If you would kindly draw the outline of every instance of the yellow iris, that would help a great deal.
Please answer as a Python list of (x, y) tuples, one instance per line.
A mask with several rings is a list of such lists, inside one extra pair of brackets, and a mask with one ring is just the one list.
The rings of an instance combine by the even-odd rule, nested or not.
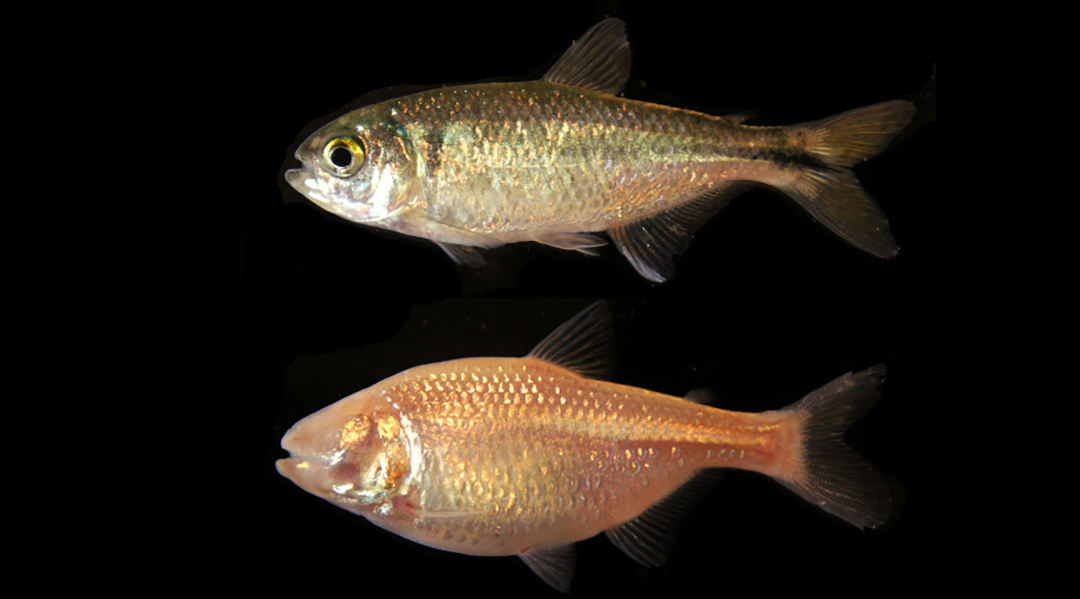
[(324, 147), (322, 155), (324, 166), (328, 172), (337, 177), (346, 177), (354, 175), (363, 166), (365, 159), (365, 153), (362, 142), (351, 137), (338, 137), (329, 141)]

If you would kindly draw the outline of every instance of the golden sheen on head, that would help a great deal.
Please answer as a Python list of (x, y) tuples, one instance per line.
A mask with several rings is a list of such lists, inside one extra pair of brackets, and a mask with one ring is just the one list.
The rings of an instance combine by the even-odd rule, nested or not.
[(395, 416), (377, 412), (371, 415), (359, 414), (346, 423), (342, 429), (338, 447), (327, 453), (326, 474), (333, 482), (330, 486), (331, 491), (345, 501), (354, 501), (364, 506), (393, 497), (406, 472), (410, 460), (400, 424)]

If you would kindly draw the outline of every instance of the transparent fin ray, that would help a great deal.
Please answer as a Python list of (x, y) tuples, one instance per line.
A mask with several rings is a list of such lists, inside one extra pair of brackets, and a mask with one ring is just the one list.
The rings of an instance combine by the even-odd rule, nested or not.
[(619, 250), (642, 276), (654, 282), (663, 282), (674, 274), (673, 257), (687, 249), (694, 232), (733, 199), (753, 186), (754, 182), (740, 181), (727, 183), (715, 190), (681, 206), (609, 231), (609, 235)]
[(486, 261), (481, 253), (477, 249), (465, 246), (437, 241), (434, 242), (457, 264), (463, 264), (472, 268), (479, 268), (485, 265)]
[(756, 118), (757, 115), (751, 111), (741, 111), (736, 113), (725, 115), (724, 118), (737, 124), (741, 124), (749, 120)]
[(914, 105), (905, 101), (897, 100), (857, 109), (814, 122), (792, 126), (792, 131), (805, 137), (806, 150), (813, 158), (823, 164), (824, 168), (805, 168), (784, 190), (817, 220), (827, 226), (833, 233), (862, 250), (882, 258), (889, 258), (899, 254), (899, 248), (890, 231), (887, 217), (878, 205), (864, 190), (849, 168), (880, 153), (910, 121), (916, 111)]
[(599, 252), (595, 248), (601, 247), (608, 244), (606, 241), (594, 235), (583, 233), (564, 233), (562, 234), (552, 235), (536, 238), (535, 241), (542, 244), (561, 249), (576, 251), (593, 256), (598, 256)]
[(569, 593), (572, 578), (576, 563), (576, 552), (573, 544), (540, 550), (531, 549), (520, 554), (521, 559), (543, 580), (558, 591), (565, 593)]
[(834, 170), (822, 168), (808, 168), (803, 170), (792, 185), (786, 188), (785, 192), (798, 202), (812, 217), (823, 224), (836, 235), (858, 248), (881, 258), (889, 258), (898, 254), (900, 249), (890, 231), (887, 217), (881, 208), (863, 189), (851, 170)]
[(805, 499), (827, 512), (863, 529), (876, 527), (886, 522), (891, 512), (891, 500), (888, 485), (867, 461), (844, 443), (843, 435), (847, 428), (872, 408), (879, 396), (878, 388), (885, 378), (886, 368), (881, 364), (861, 372), (845, 374), (808, 395), (795, 404), (782, 410), (801, 420), (802, 455), (789, 474), (776, 479)]
[(600, 301), (593, 304), (560, 326), (532, 349), (526, 357), (536, 358), (568, 369), (580, 375), (597, 379), (607, 379), (614, 370), (616, 359), (615, 341), (612, 325), (612, 315), (605, 301)]
[[(424, 236), (435, 242), (455, 263), (464, 264), (473, 268), (482, 267), (485, 263), (484, 256), (475, 248), (492, 248), (502, 246), (502, 242), (488, 235), (444, 224), (433, 219), (420, 216), (414, 218), (416, 229), (426, 232)], [(443, 241), (439, 239), (451, 239), (455, 241)]]
[(620, 93), (629, 77), (631, 61), (629, 44), (626, 38), (625, 24), (617, 18), (609, 18), (595, 25), (576, 41), (548, 71), (542, 79), (550, 83), (613, 95)]
[(715, 390), (707, 388), (696, 388), (689, 391), (684, 397), (685, 400), (694, 403), (706, 405), (717, 403), (719, 396)]
[(915, 112), (914, 104), (900, 100), (895, 100), (848, 111), (822, 120), (793, 126), (807, 133), (807, 151), (830, 167), (849, 168), (880, 153), (910, 121)]
[(718, 471), (710, 470), (698, 474), (684, 485), (634, 519), (605, 531), (608, 538), (627, 555), (642, 565), (653, 567), (660, 566), (666, 561), (671, 549), (674, 545), (678, 526), (688, 513), (713, 486), (720, 476)]

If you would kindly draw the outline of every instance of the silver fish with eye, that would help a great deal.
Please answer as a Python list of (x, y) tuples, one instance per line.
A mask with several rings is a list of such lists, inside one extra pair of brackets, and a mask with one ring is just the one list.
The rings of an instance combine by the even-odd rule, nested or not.
[(608, 19), (594, 26), (556, 62), (541, 80), (518, 83), (490, 83), (440, 88), (360, 108), (332, 121), (307, 139), (295, 153), (303, 167), (286, 172), (287, 182), (319, 206), (348, 220), (434, 241), (457, 262), (479, 268), (485, 262), (477, 249), (528, 241), (593, 255), (607, 242), (595, 233), (605, 232), (643, 277), (659, 283), (673, 276), (673, 256), (685, 250), (694, 231), (740, 193), (759, 182), (784, 191), (836, 235), (862, 250), (886, 259), (899, 253), (884, 214), (861, 186), (850, 168), (882, 151), (914, 115), (914, 105), (904, 101), (885, 102), (810, 123), (777, 127), (748, 127), (743, 116), (720, 117), (617, 97), (629, 77), (630, 53), (622, 20)]

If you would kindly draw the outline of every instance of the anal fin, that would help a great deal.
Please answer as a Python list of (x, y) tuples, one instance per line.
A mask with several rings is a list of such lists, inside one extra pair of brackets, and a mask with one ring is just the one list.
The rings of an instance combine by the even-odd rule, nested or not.
[(714, 485), (721, 475), (718, 470), (708, 470), (700, 473), (661, 501), (649, 508), (636, 518), (605, 531), (609, 540), (635, 561), (649, 567), (660, 566), (665, 562), (675, 542), (675, 537), (679, 523), (697, 503)]
[(755, 185), (748, 181), (728, 182), (698, 198), (677, 207), (647, 218), (613, 229), (608, 232), (617, 247), (643, 277), (655, 282), (662, 282), (671, 277), (674, 271), (673, 257), (686, 249), (694, 232), (735, 197)]

